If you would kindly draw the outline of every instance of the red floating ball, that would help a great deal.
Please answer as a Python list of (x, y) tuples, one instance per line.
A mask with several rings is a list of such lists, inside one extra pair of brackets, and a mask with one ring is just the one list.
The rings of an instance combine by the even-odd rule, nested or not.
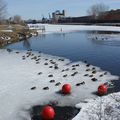
[(71, 90), (71, 85), (69, 84), (64, 84), (62, 87), (62, 93), (65, 94), (70, 94)]
[(50, 106), (45, 106), (42, 111), (41, 113), (41, 117), (45, 120), (50, 120), (54, 119), (55, 113), (54, 109)]
[(103, 95), (106, 94), (108, 89), (106, 85), (103, 84), (99, 86), (98, 89), (98, 93), (99, 95)]

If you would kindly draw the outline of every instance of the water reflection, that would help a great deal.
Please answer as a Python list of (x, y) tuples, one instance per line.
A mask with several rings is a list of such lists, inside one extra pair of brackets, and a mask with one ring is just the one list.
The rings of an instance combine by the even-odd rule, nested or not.
[(29, 40), (24, 40), (23, 43), (23, 47), (27, 49), (31, 49), (31, 45)]
[[(65, 37), (67, 33), (59, 32), (61, 33), (53, 33), (54, 36), (59, 37)], [(47, 35), (48, 34), (39, 34), (37, 38), (36, 36), (36, 39), (45, 39)]]
[(92, 34), (120, 34), (120, 32), (114, 31), (87, 31), (87, 33)]
[(59, 33), (55, 33), (53, 34), (57, 37), (64, 37), (68, 34), (66, 33), (61, 32)]
[(40, 34), (38, 37), (42, 39), (46, 37), (46, 34)]

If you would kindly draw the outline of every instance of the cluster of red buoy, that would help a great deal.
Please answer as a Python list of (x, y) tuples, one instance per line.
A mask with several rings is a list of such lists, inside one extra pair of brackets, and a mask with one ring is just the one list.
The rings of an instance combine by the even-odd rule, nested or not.
[[(53, 108), (50, 106), (45, 106), (42, 111), (41, 113), (41, 117), (45, 120), (53, 120), (55, 116), (55, 112)], [(66, 94), (64, 95), (70, 94), (71, 90), (71, 85), (69, 84), (65, 84), (62, 86), (62, 90), (61, 90), (63, 94)], [(108, 89), (106, 85), (103, 84), (99, 86), (98, 89), (98, 93), (99, 95), (103, 95), (106, 94)]]
[[(41, 114), (41, 118), (42, 116), (43, 120), (53, 120), (55, 116), (55, 112), (53, 108), (50, 106), (45, 106), (42, 111)], [(70, 94), (71, 90), (71, 85), (69, 84), (64, 84), (62, 87), (61, 92), (62, 90), (62, 93), (66, 95), (66, 94)]]

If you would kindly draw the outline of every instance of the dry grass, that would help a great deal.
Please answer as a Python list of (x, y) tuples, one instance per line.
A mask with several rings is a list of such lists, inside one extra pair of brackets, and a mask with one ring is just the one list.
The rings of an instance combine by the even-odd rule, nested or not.
[(11, 25), (11, 28), (16, 31), (18, 30), (19, 32), (19, 30), (28, 29), (28, 27), (26, 26), (24, 26), (17, 24), (14, 25), (14, 24), (10, 25), (0, 25), (0, 30), (8, 30)]
[(7, 25), (0, 25), (0, 30), (6, 30), (8, 28)]
[[(0, 37), (4, 37), (7, 36), (11, 38), (10, 40), (7, 40), (11, 43), (13, 43), (18, 41), (21, 40), (20, 37), (21, 34), (23, 38), (21, 39), (25, 39), (31, 37), (31, 33), (34, 33), (38, 31), (32, 30), (28, 30), (30, 29), (26, 26), (22, 26), (22, 25), (17, 24), (15, 25), (9, 25), (11, 26), (7, 25), (0, 25)], [(9, 44), (9, 43), (5, 41), (0, 38), (0, 46), (4, 46), (8, 44)], [(6, 32), (1, 30), (11, 30), (14, 32)]]

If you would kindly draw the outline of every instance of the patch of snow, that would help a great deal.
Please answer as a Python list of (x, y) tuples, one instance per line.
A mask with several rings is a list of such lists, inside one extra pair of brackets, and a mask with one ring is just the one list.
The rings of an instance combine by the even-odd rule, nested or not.
[(2, 40), (6, 40), (6, 41), (11, 39), (11, 37), (7, 36), (2, 36), (0, 37)]
[(13, 30), (0, 30), (3, 32), (13, 32)]
[[(93, 30), (102, 31), (116, 31), (120, 32), (120, 27), (110, 26), (104, 26), (90, 25), (62, 25), (48, 24), (28, 24), (28, 26), (31, 30), (32, 29), (34, 28), (30, 26), (34, 26), (35, 29), (37, 25), (37, 27), (38, 28), (40, 28), (38, 26), (44, 26), (45, 28), (45, 32), (43, 32), (43, 34), (56, 33), (63, 33), (75, 31), (85, 31), (83, 30), (88, 31), (95, 31)], [(42, 33), (40, 32), (42, 31), (37, 29), (38, 32), (38, 33)]]
[[(63, 58), (47, 55), (40, 53), (36, 52), (20, 51), (13, 50), (13, 51), (9, 50), (5, 50), (3, 49), (1, 50), (0, 51), (0, 83), (0, 120), (30, 120), (29, 109), (34, 105), (43, 105), (48, 103), (51, 101), (58, 101), (58, 105), (61, 106), (71, 106), (75, 105), (81, 101), (82, 100), (89, 98), (94, 98), (97, 96), (92, 92), (96, 92), (99, 85), (109, 81), (118, 79), (118, 77), (110, 74), (109, 72), (106, 74), (106, 71), (103, 71), (99, 68), (92, 65), (85, 66), (88, 64), (81, 62), (72, 63), (70, 60)], [(58, 93), (64, 83), (68, 83), (71, 84), (72, 88), (71, 94), (67, 96), (64, 96)], [(93, 81), (91, 80), (94, 76), (97, 80), (98, 81)], [(32, 90), (30, 89), (34, 87), (36, 87), (36, 89)], [(82, 83), (78, 86), (75, 85), (79, 83)], [(42, 89), (46, 87), (49, 87), (45, 90)], [(96, 69), (96, 73), (92, 73)], [(54, 82), (50, 82), (51, 80), (55, 80)], [(54, 67), (57, 65), (58, 69)], [(76, 72), (78, 72), (76, 74), (72, 74)], [(66, 78), (64, 75), (66, 75), (67, 74)], [(52, 66), (52, 68), (49, 67)], [(87, 74), (87, 76), (84, 75)], [(85, 84), (83, 84), (84, 81)], [(60, 82), (61, 84), (58, 83)]]
[(91, 99), (85, 101), (88, 103), (80, 103), (76, 105), (77, 108), (81, 108), (81, 111), (79, 113), (73, 120), (120, 120), (120, 92), (116, 93), (114, 93), (107, 96), (101, 97), (95, 98), (97, 99)]

